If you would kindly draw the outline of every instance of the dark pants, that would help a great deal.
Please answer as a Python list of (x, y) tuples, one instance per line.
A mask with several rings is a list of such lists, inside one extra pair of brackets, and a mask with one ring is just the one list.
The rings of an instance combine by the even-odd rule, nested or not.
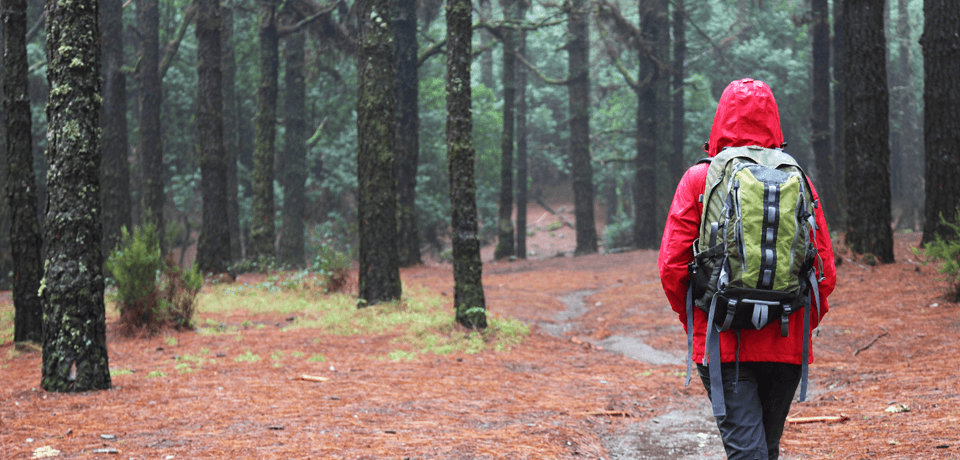
[[(726, 417), (716, 420), (728, 459), (774, 460), (779, 458), (779, 443), (792, 400), (801, 378), (801, 365), (761, 362), (740, 362), (738, 378), (735, 363), (725, 363), (721, 365), (726, 411)], [(699, 376), (710, 396), (710, 380), (708, 366), (698, 365)]]

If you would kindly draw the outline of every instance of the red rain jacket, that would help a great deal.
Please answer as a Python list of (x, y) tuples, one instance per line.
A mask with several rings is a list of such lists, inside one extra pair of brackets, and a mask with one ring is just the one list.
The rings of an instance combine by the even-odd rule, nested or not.
[[(708, 164), (699, 164), (692, 167), (685, 173), (678, 186), (667, 218), (659, 255), (659, 269), (663, 288), (673, 309), (686, 330), (686, 295), (689, 281), (688, 264), (693, 260), (692, 243), (698, 237), (703, 204), (699, 202), (699, 196), (704, 193)], [(771, 148), (779, 148), (783, 141), (777, 106), (770, 88), (762, 82), (748, 79), (731, 82), (722, 94), (715, 117), (708, 148), (709, 157), (713, 157), (725, 147), (756, 145)], [(774, 362), (802, 364), (803, 313), (790, 316), (789, 337), (781, 337), (780, 322), (776, 320), (761, 330), (742, 329), (739, 347), (739, 360), (746, 362)], [(812, 327), (816, 327), (828, 309), (827, 297), (834, 289), (836, 282), (834, 256), (822, 206), (818, 206), (814, 213), (818, 228), (815, 239), (823, 265), (819, 287), (821, 303), (820, 318), (814, 313), (811, 318)], [(694, 308), (693, 360), (701, 363), (704, 357), (707, 314), (698, 308)], [(722, 362), (735, 362), (738, 345), (734, 331), (724, 331), (720, 336)], [(811, 185), (814, 200), (818, 200), (818, 195)]]

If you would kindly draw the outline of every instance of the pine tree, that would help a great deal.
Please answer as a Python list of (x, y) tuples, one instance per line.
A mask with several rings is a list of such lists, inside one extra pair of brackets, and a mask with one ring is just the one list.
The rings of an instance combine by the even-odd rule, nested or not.
[(891, 227), (890, 158), (888, 115), (889, 111), (886, 69), (886, 44), (884, 34), (884, 17), (883, 0), (844, 0), (843, 17), (859, 19), (846, 22), (844, 39), (846, 48), (844, 75), (856, 76), (845, 81), (844, 131), (843, 145), (846, 156), (847, 224), (846, 242), (853, 251), (863, 254), (869, 253), (883, 263), (894, 262), (892, 231)]
[(106, 324), (104, 298), (103, 256), (101, 252), (99, 116), (100, 106), (100, 42), (89, 37), (99, 37), (97, 0), (79, 0), (71, 2), (48, 2), (46, 12), (47, 59), (47, 79), (52, 90), (47, 105), (48, 203), (45, 225), (45, 272), (41, 287), (43, 302), (42, 388), (49, 391), (67, 392), (109, 388), (111, 384), (106, 343)]
[(470, 78), (471, 44), (471, 0), (448, 0), (446, 13), (447, 35), (447, 73), (446, 77), (447, 99), (447, 114), (446, 137), (449, 164), (454, 281), (454, 302), (456, 322), (468, 327), (485, 328), (487, 324), (485, 298), (482, 283), (482, 267), (478, 229), (478, 214), (476, 205), (474, 160), (475, 154), (472, 137), (471, 90)]

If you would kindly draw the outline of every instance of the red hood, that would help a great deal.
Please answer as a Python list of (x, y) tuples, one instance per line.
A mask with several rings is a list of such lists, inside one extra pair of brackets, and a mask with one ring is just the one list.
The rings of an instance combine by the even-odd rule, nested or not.
[(778, 148), (783, 144), (783, 139), (777, 105), (771, 90), (765, 83), (747, 78), (731, 82), (724, 91), (720, 99), (713, 124), (708, 147), (708, 156), (713, 157), (725, 147), (732, 147), (754, 145), (771, 148)]

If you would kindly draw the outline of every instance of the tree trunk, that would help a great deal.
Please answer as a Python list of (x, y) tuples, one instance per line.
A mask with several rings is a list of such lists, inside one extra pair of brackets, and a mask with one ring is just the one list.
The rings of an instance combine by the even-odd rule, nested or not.
[(672, 185), (671, 189), (675, 189), (686, 170), (688, 165), (685, 156), (686, 127), (685, 122), (685, 106), (684, 63), (686, 59), (687, 49), (685, 34), (687, 17), (687, 12), (685, 8), (685, 0), (675, 0), (674, 5), (672, 25), (674, 46), (673, 51), (672, 100), (671, 116), (672, 120), (672, 152), (670, 164)]
[(301, 269), (305, 265), (304, 218), (306, 203), (305, 187), (307, 178), (306, 143), (308, 136), (306, 124), (306, 88), (304, 76), (305, 45), (306, 39), (305, 32), (301, 31), (287, 36), (285, 43), (285, 127), (284, 148), (281, 154), (284, 158), (282, 172), (283, 178), (281, 182), (284, 194), (282, 213), (282, 225), (279, 237), (279, 260), (281, 264)]
[(221, 62), (221, 24), (219, 0), (198, 0), (196, 35), (198, 43), (198, 62), (197, 121), (202, 197), (202, 221), (198, 243), (197, 258), (198, 267), (201, 273), (222, 273), (227, 271), (231, 263), (229, 226), (224, 224), (228, 221), (227, 176), (227, 161), (223, 139), (223, 101), (221, 89), (223, 81)]
[(598, 253), (598, 245), (594, 209), (594, 195), (592, 167), (590, 154), (589, 99), (590, 92), (589, 69), (589, 35), (588, 28), (590, 3), (583, 0), (574, 0), (569, 11), (568, 33), (571, 37), (567, 45), (568, 52), (570, 132), (570, 152), (572, 168), (574, 204), (577, 243), (575, 255)]
[(277, 25), (277, 0), (258, 0), (260, 5), (258, 16), (258, 31), (260, 46), (260, 85), (257, 92), (257, 113), (255, 119), (255, 141), (253, 175), (253, 199), (250, 238), (250, 254), (253, 259), (270, 259), (276, 256), (275, 245), (274, 171), (279, 57)]
[(126, 93), (126, 75), (122, 69), (124, 64), (122, 6), (122, 0), (101, 0), (100, 7), (101, 40), (102, 48), (102, 93), (103, 103), (100, 115), (102, 159), (102, 191), (103, 233), (104, 239), (102, 247), (105, 256), (117, 247), (120, 241), (122, 227), (132, 231), (133, 224), (131, 199), (128, 137), (126, 113), (127, 106)]
[(138, 51), (139, 64), (137, 73), (140, 135), (139, 147), (142, 181), (142, 207), (143, 215), (140, 220), (142, 225), (153, 224), (157, 229), (161, 251), (165, 255), (167, 248), (165, 237), (165, 223), (163, 211), (165, 201), (163, 155), (161, 128), (161, 82), (159, 72), (159, 13), (158, 0), (137, 0), (137, 11), (138, 33), (141, 38)]
[(30, 99), (26, 42), (27, 23), (26, 18), (27, 5), (25, 0), (3, 0), (0, 15), (3, 25), (3, 108), (6, 126), (6, 161), (8, 167), (4, 200), (8, 202), (11, 216), (9, 233), (13, 266), (13, 298), (15, 310), (14, 333), (15, 342), (31, 341), (40, 343), (42, 337), (42, 306), (38, 291), (43, 273), (43, 262), (41, 258), (42, 232), (37, 210), (37, 201), (32, 149)]
[(413, 0), (398, 0), (396, 5), (397, 11), (394, 27), (397, 65), (397, 142), (396, 146), (397, 164), (398, 228), (398, 245), (400, 266), (405, 267), (422, 264), (418, 221), (415, 204), (418, 166), (419, 162), (419, 126), (417, 62), (418, 41), (416, 36), (417, 28), (417, 2)]
[[(513, 52), (516, 48), (516, 32), (508, 27), (503, 29), (502, 36), (503, 51), (502, 55), (503, 117), (503, 125), (501, 139), (501, 160), (500, 189), (498, 211), (498, 243), (495, 249), (494, 258), (498, 260), (510, 257), (515, 255), (514, 229), (512, 220), (513, 210), (513, 183), (515, 118), (515, 98), (516, 94), (515, 67), (516, 58)], [(516, 5), (516, 0), (500, 0), (506, 18), (512, 19)]]
[(357, 6), (359, 23), (357, 124), (358, 128), (358, 189), (359, 249), (359, 307), (400, 299), (401, 293), (397, 244), (397, 208), (395, 150), (396, 121), (395, 62), (391, 18), (391, 2), (387, 0), (361, 0)]
[(846, 166), (847, 204), (848, 220), (846, 242), (852, 251), (862, 254), (871, 254), (881, 262), (894, 262), (890, 199), (890, 160), (888, 115), (889, 111), (885, 61), (884, 14), (882, 0), (844, 0), (844, 17), (855, 17), (859, 20), (846, 23), (845, 42), (847, 46), (844, 74), (857, 76), (846, 81), (844, 149), (847, 157)]
[[(526, 244), (528, 177), (528, 170), (527, 117), (527, 75), (525, 66), (521, 65), (516, 67), (516, 145), (517, 149), (516, 168), (517, 175), (516, 196), (517, 217), (516, 242), (516, 256), (521, 259), (525, 259), (527, 254)], [(518, 33), (518, 52), (520, 56), (526, 56), (526, 31), (521, 29)], [(525, 20), (527, 8), (527, 2), (519, 2), (517, 18), (521, 23)]]
[[(482, 27), (479, 32), (480, 36), (480, 43), (482, 51), (480, 58), (480, 69), (481, 78), (480, 83), (492, 90), (495, 88), (494, 66), (493, 49), (488, 47), (490, 43), (493, 39), (489, 31)], [(492, 9), (491, 0), (479, 0), (479, 18), (482, 23), (489, 23), (492, 21)]]
[(813, 19), (811, 30), (812, 56), (812, 68), (811, 83), (812, 89), (811, 112), (811, 135), (817, 173), (817, 191), (826, 216), (832, 225), (838, 223), (834, 219), (840, 215), (839, 210), (840, 203), (835, 189), (839, 184), (835, 178), (835, 167), (830, 123), (830, 105), (831, 101), (830, 78), (830, 51), (829, 8), (827, 0), (810, 0)]
[(960, 149), (960, 85), (956, 72), (960, 65), (960, 38), (957, 34), (957, 25), (960, 21), (960, 4), (952, 0), (924, 0), (924, 31), (920, 41), (924, 60), (924, 145), (926, 165), (924, 243), (933, 241), (936, 235), (949, 239), (956, 239), (957, 235), (941, 221), (941, 216), (949, 222), (957, 222), (958, 206), (960, 199)]
[(239, 217), (238, 159), (239, 155), (238, 122), (239, 117), (236, 96), (236, 76), (237, 70), (233, 39), (233, 5), (221, 9), (222, 24), (221, 35), (221, 60), (223, 79), (222, 89), (224, 122), (223, 127), (225, 158), (227, 166), (227, 175), (228, 225), (230, 236), (230, 245), (231, 261), (237, 262), (243, 258)]
[[(833, 190), (837, 195), (833, 208), (835, 213), (830, 218), (827, 225), (832, 225), (838, 228), (845, 228), (846, 222), (846, 206), (845, 171), (845, 162), (846, 154), (843, 146), (845, 94), (844, 57), (846, 53), (844, 44), (845, 22), (843, 15), (843, 0), (833, 0), (833, 21), (832, 64), (834, 88), (833, 93), (833, 112), (834, 116), (833, 129), (834, 172), (836, 185)], [(830, 207), (825, 207), (824, 212), (831, 213)]]
[(635, 217), (634, 230), (634, 243), (637, 248), (657, 248), (660, 240), (657, 228), (658, 222), (656, 200), (657, 189), (656, 168), (659, 146), (657, 121), (665, 107), (658, 98), (657, 89), (661, 77), (657, 62), (658, 58), (663, 63), (662, 56), (655, 55), (664, 36), (665, 16), (665, 6), (661, 0), (641, 0), (639, 6), (642, 36), (650, 49), (641, 48), (638, 56), (640, 69), (637, 82), (641, 85), (638, 89), (637, 128), (637, 151), (635, 163), (634, 213)]
[(472, 137), (471, 91), (470, 76), (471, 48), (471, 0), (448, 0), (446, 14), (447, 36), (447, 68), (446, 83), (447, 113), (446, 136), (449, 164), (453, 263), (454, 277), (454, 302), (456, 321), (465, 327), (483, 328), (487, 327), (485, 298), (482, 283), (482, 266), (478, 233), (478, 215), (475, 193), (476, 189), (474, 165), (475, 152)]
[(73, 2), (49, 2), (46, 7), (47, 59), (47, 77), (51, 91), (47, 107), (47, 129), (49, 168), (48, 177), (48, 207), (45, 222), (45, 275), (41, 285), (43, 304), (42, 388), (48, 391), (67, 392), (109, 388), (111, 384), (106, 343), (103, 264), (101, 245), (99, 120), (100, 100), (100, 42), (89, 37), (99, 37), (96, 0), (78, 0)]

